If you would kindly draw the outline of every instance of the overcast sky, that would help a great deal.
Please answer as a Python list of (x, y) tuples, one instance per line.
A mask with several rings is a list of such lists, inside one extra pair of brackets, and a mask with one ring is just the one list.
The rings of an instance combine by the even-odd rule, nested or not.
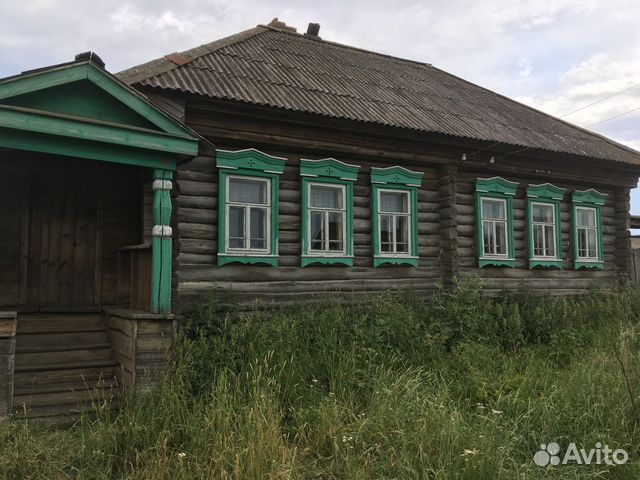
[[(277, 0), (146, 0), (129, 2), (113, 0), (2, 0), (0, 42), (0, 78), (25, 70), (71, 60), (76, 53), (93, 49), (105, 60), (110, 71), (114, 72), (172, 52), (187, 49), (269, 21), (275, 17), (303, 31), (309, 22), (320, 22), (322, 38), (406, 58), (427, 62), (478, 84), (595, 131), (640, 150), (640, 0), (544, 0), (518, 1), (496, 0), (365, 1), (333, 0), (297, 1)], [(636, 190), (633, 197), (632, 213), (640, 214), (640, 193)], [(575, 113), (566, 114), (626, 89), (623, 93)], [(635, 112), (604, 122), (599, 122), (637, 108)]]

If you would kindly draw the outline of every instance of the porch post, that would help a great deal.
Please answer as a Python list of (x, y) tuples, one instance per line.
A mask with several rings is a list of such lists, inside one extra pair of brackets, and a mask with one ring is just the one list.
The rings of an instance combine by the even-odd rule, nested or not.
[(153, 211), (154, 221), (152, 245), (151, 307), (151, 313), (170, 313), (171, 305), (172, 254), (172, 229), (170, 225), (172, 208), (171, 202), (172, 172), (168, 170), (155, 169), (153, 175), (153, 186), (154, 196)]

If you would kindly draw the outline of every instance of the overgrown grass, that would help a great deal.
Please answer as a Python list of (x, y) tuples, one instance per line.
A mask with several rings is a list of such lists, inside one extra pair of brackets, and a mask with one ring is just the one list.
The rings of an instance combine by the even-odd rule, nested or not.
[[(356, 306), (328, 300), (309, 306), (292, 306), (269, 312), (218, 312), (214, 304), (204, 304), (181, 340), (175, 366), (159, 388), (112, 413), (105, 410), (96, 418), (83, 418), (75, 427), (64, 431), (45, 430), (29, 423), (7, 422), (0, 428), (0, 475), (4, 478), (116, 478), (161, 479), (221, 478), (238, 479), (287, 478), (388, 479), (638, 478), (640, 474), (640, 375), (640, 291), (630, 290), (611, 293), (598, 292), (579, 298), (533, 298), (520, 293), (489, 300), (475, 284), (427, 300), (389, 294), (378, 295)], [(598, 442), (629, 451), (628, 465), (571, 465), (542, 468), (531, 461), (541, 445), (553, 441), (565, 446), (571, 441), (589, 450)]]

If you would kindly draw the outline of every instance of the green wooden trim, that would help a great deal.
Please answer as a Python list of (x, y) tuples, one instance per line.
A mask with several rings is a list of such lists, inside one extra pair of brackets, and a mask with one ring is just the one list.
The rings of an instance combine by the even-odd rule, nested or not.
[(497, 259), (479, 258), (479, 268), (481, 269), (488, 266), (498, 267), (515, 268), (515, 259)]
[(253, 148), (235, 151), (216, 150), (216, 164), (219, 168), (232, 169), (245, 169), (259, 171), (264, 173), (283, 174), (286, 161), (286, 158), (271, 156), (266, 154)]
[(117, 79), (111, 74), (89, 62), (65, 65), (37, 71), (28, 74), (12, 77), (0, 82), (0, 100), (83, 80), (89, 80), (165, 132), (180, 136), (187, 139), (195, 139), (190, 131), (178, 121), (173, 119), (156, 108), (137, 92)]
[(151, 168), (160, 168), (174, 171), (176, 167), (176, 158), (173, 154), (142, 149), (135, 149), (125, 146), (51, 135), (14, 130), (0, 128), (0, 147), (29, 151), (70, 156), (80, 158)]
[[(390, 185), (382, 185), (374, 184), (372, 187), (372, 207), (373, 249), (373, 264), (374, 268), (386, 263), (395, 264), (405, 264), (414, 266), (418, 266), (418, 230), (417, 187), (394, 184)], [(378, 192), (383, 190), (399, 190), (409, 192), (411, 219), (410, 225), (411, 229), (411, 250), (410, 255), (404, 256), (395, 256), (391, 257), (386, 253), (380, 252), (379, 226), (379, 219)]]
[(273, 267), (278, 267), (278, 257), (264, 257), (249, 255), (238, 256), (236, 255), (222, 255), (218, 254), (218, 266), (222, 266), (233, 263), (246, 264), (264, 264)]
[(563, 260), (541, 260), (529, 259), (529, 269), (540, 268), (554, 268), (562, 270), (563, 266)]
[(101, 124), (97, 122), (90, 122), (16, 107), (0, 106), (0, 128), (66, 137), (83, 140), (100, 142), (181, 155), (195, 156), (198, 152), (198, 142), (192, 139), (179, 137), (164, 133), (112, 124)]
[(405, 265), (414, 267), (418, 267), (419, 258), (403, 257), (389, 257), (377, 256), (373, 258), (373, 264), (374, 268), (378, 267), (385, 264), (396, 265)]
[[(152, 313), (160, 313), (165, 314), (170, 312), (171, 308), (172, 257), (172, 238), (168, 236), (153, 236), (152, 243), (151, 301), (150, 309)], [(154, 226), (170, 226), (172, 209), (171, 195), (170, 190), (159, 189), (154, 191), (153, 212)], [(156, 169), (153, 173), (154, 180), (170, 181), (172, 177), (172, 171)]]
[[(218, 266), (222, 266), (231, 263), (256, 264), (261, 263), (273, 266), (278, 266), (278, 224), (279, 202), (279, 174), (265, 173), (258, 170), (245, 169), (243, 168), (231, 169), (221, 168), (219, 172), (218, 215), (218, 249), (217, 262)], [(270, 245), (269, 252), (263, 256), (254, 252), (241, 253), (234, 251), (227, 254), (226, 245), (226, 188), (228, 176), (242, 176), (266, 178), (270, 179), (271, 189), (270, 236)]]
[(493, 178), (484, 179), (478, 178), (476, 181), (476, 192), (489, 193), (497, 193), (514, 196), (518, 185), (518, 183), (509, 181), (501, 177), (491, 177)]
[(394, 166), (385, 168), (371, 167), (371, 184), (389, 184), (420, 187), (421, 186), (424, 173), (420, 172), (411, 171), (405, 168), (398, 166)]
[[(514, 223), (513, 212), (513, 194), (476, 192), (476, 239), (478, 262), (479, 269), (489, 266), (515, 268), (514, 230), (513, 223)], [(483, 223), (482, 221), (482, 198), (491, 198), (505, 200), (506, 204), (508, 245), (507, 258), (498, 257), (494, 258), (487, 257), (483, 257), (484, 253)]]
[(572, 195), (572, 202), (575, 204), (584, 204), (594, 206), (604, 206), (608, 194), (601, 193), (594, 189), (589, 189), (582, 191), (574, 191)]
[[(562, 239), (560, 210), (560, 201), (556, 199), (552, 199), (548, 196), (529, 196), (529, 189), (527, 189), (527, 236), (529, 265), (529, 269), (538, 268), (556, 268), (563, 269), (562, 250)], [(556, 259), (546, 258), (534, 258), (533, 228), (532, 209), (532, 203), (548, 204), (554, 207), (556, 236), (555, 237), (555, 244)], [(558, 193), (551, 192), (557, 197)]]
[(596, 261), (598, 262), (592, 261), (594, 262), (576, 262), (575, 266), (575, 270), (586, 269), (600, 270), (604, 270), (604, 261)]
[(561, 201), (567, 189), (558, 187), (549, 183), (536, 185), (530, 184), (527, 188), (527, 198), (536, 198), (550, 200), (556, 200)]
[(358, 166), (347, 164), (332, 158), (325, 158), (327, 159), (315, 160), (300, 159), (300, 175), (314, 177), (328, 177), (337, 179), (355, 181), (357, 177), (360, 167)]
[[(353, 202), (353, 182), (349, 180), (340, 180), (333, 178), (325, 178), (321, 177), (315, 178), (303, 177), (301, 184), (301, 199), (302, 203), (301, 226), (302, 231), (301, 240), (302, 247), (301, 266), (303, 267), (312, 263), (329, 264), (344, 264), (349, 266), (353, 266), (353, 227), (354, 223)], [(310, 252), (309, 223), (308, 207), (309, 203), (308, 193), (309, 183), (322, 183), (330, 185), (339, 185), (344, 186), (345, 190), (345, 255), (332, 255), (322, 256), (318, 255), (314, 252)], [(324, 259), (322, 261), (312, 259)]]
[(343, 265), (347, 266), (352, 267), (354, 263), (353, 257), (335, 256), (336, 257), (330, 256), (321, 257), (311, 256), (301, 257), (301, 266), (304, 267), (315, 264), (324, 265)]

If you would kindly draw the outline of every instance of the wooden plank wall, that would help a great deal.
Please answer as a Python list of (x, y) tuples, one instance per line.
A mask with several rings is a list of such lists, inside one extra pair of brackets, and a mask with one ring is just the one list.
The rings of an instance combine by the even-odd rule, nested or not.
[[(457, 181), (457, 228), (459, 276), (463, 279), (478, 275), (489, 292), (507, 288), (518, 288), (525, 286), (529, 291), (546, 292), (557, 294), (572, 294), (581, 293), (590, 288), (612, 280), (616, 275), (616, 223), (614, 207), (616, 199), (615, 190), (597, 185), (568, 183), (559, 181), (552, 184), (568, 189), (561, 204), (561, 217), (563, 270), (551, 269), (529, 269), (526, 233), (526, 187), (530, 184), (540, 184), (540, 179), (509, 176), (504, 176), (507, 180), (519, 183), (516, 196), (513, 201), (514, 213), (514, 231), (516, 268), (477, 268), (476, 233), (475, 182), (477, 178), (487, 178), (491, 176), (483, 172), (465, 172), (458, 172)], [(595, 270), (574, 270), (570, 215), (572, 191), (588, 189), (596, 186), (598, 191), (609, 195), (602, 210), (603, 248), (605, 267), (603, 271)]]
[(4, 210), (0, 216), (0, 307), (15, 306), (18, 302), (18, 290), (20, 274), (20, 261), (23, 214), (23, 203), (28, 202), (28, 198), (26, 194), (27, 184), (27, 178), (25, 173), (8, 170), (0, 169), (0, 204)]
[[(288, 158), (285, 170), (280, 179), (279, 218), (279, 267), (236, 265), (216, 266), (217, 238), (217, 170), (214, 157), (199, 157), (180, 167), (176, 175), (174, 211), (174, 235), (177, 254), (174, 283), (178, 302), (187, 310), (191, 307), (193, 300), (203, 293), (216, 292), (235, 295), (241, 304), (259, 301), (268, 303), (309, 298), (319, 294), (346, 292), (356, 294), (387, 289), (410, 290), (419, 293), (432, 292), (440, 280), (440, 205), (438, 199), (440, 170), (433, 168), (413, 168), (425, 173), (418, 197), (419, 267), (390, 266), (372, 267), (370, 176), (371, 163), (363, 159), (351, 158), (343, 160), (361, 167), (354, 189), (354, 268), (339, 266), (316, 266), (300, 267), (300, 193), (299, 156), (284, 152), (270, 151), (266, 153)], [(384, 167), (396, 165), (390, 162), (379, 162), (374, 166)]]
[(0, 419), (11, 411), (12, 407), (14, 379), (15, 349), (16, 317), (16, 312), (4, 312), (0, 311)]
[(120, 366), (116, 368), (118, 381), (126, 389), (138, 391), (157, 385), (160, 380), (162, 372), (168, 366), (176, 340), (176, 321), (172, 316), (164, 317), (150, 314), (138, 313), (128, 310), (120, 310), (114, 309), (107, 311), (108, 332), (112, 350), (113, 357)]
[[(23, 274), (28, 266), (30, 191), (29, 183), (30, 173), (37, 173), (51, 176), (66, 172), (83, 182), (84, 188), (93, 189), (99, 197), (96, 218), (100, 233), (96, 253), (100, 259), (97, 265), (95, 284), (97, 288), (97, 303), (111, 305), (118, 303), (117, 284), (117, 253), (120, 247), (140, 243), (142, 239), (142, 207), (141, 194), (142, 190), (140, 169), (100, 162), (18, 152), (0, 152), (0, 200), (4, 209), (0, 219), (0, 301), (0, 307), (14, 307), (25, 304), (25, 299), (19, 299), (19, 285), (26, 289), (27, 275)], [(60, 232), (60, 249), (65, 245), (65, 232)]]

